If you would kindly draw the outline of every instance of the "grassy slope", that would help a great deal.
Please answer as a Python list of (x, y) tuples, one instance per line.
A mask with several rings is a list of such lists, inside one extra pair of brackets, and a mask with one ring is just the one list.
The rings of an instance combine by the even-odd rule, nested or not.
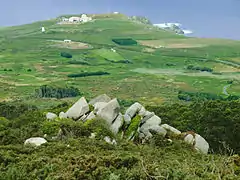
[[(239, 68), (222, 62), (214, 61), (218, 58), (227, 61), (235, 62), (239, 55), (238, 51), (240, 43), (227, 40), (216, 40), (188, 38), (170, 33), (162, 30), (158, 30), (149, 26), (135, 23), (130, 21), (124, 16), (121, 15), (108, 18), (100, 15), (95, 22), (78, 25), (62, 25), (56, 24), (57, 20), (51, 20), (13, 27), (9, 27), (0, 29), (0, 39), (2, 45), (0, 49), (0, 85), (5, 88), (0, 90), (0, 99), (20, 97), (26, 98), (30, 96), (39, 85), (55, 83), (65, 85), (72, 85), (77, 87), (88, 97), (92, 97), (105, 92), (111, 96), (116, 96), (122, 99), (132, 99), (140, 101), (144, 103), (155, 103), (168, 102), (177, 99), (177, 91), (181, 89), (183, 90), (200, 91), (221, 94), (223, 88), (226, 84), (227, 80), (236, 79), (233, 85), (228, 89), (229, 93), (239, 95)], [(113, 43), (111, 38), (129, 37), (139, 40), (158, 40), (170, 43), (182, 43), (188, 41), (188, 44), (205, 44), (208, 46), (183, 49), (179, 48), (169, 49), (155, 49), (151, 52), (144, 52), (145, 47), (141, 45), (126, 47), (119, 46)], [(69, 39), (90, 44), (94, 49), (69, 49), (52, 46), (54, 44), (50, 40), (63, 40)], [(186, 73), (185, 67), (190, 64), (197, 66), (213, 68), (215, 72), (222, 72), (222, 75), (205, 74), (205, 77), (200, 73), (190, 74)], [(81, 73), (85, 71), (106, 71), (111, 73), (109, 76), (91, 77), (72, 79), (67, 78), (67, 74)], [(70, 52), (73, 56), (73, 60), (78, 60), (87, 59), (91, 65), (74, 65), (68, 63), (69, 59), (62, 58), (59, 54), (63, 51)], [(131, 60), (134, 64), (122, 64), (110, 63), (103, 58), (108, 58), (116, 61), (122, 58)], [(44, 35), (39, 30), (43, 24), (47, 30)], [(167, 63), (175, 64), (175, 66), (166, 66)], [(199, 61), (203, 58), (208, 58), (208, 61)], [(116, 53), (110, 51), (111, 47), (115, 49)], [(4, 71), (4, 69), (12, 69), (12, 71)], [(153, 71), (160, 73), (154, 74), (150, 73)], [(29, 73), (27, 69), (33, 70)], [(33, 98), (28, 101), (35, 101)], [(141, 73), (138, 72), (141, 67)]]

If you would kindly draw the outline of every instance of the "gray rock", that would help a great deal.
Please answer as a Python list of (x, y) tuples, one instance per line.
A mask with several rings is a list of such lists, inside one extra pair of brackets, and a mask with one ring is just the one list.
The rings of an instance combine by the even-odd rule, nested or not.
[(145, 137), (145, 134), (140, 132), (139, 134), (139, 138), (142, 139)]
[(107, 136), (105, 136), (104, 139), (106, 142), (112, 144), (111, 138)]
[(84, 118), (84, 122), (88, 120), (91, 120), (95, 118), (97, 116), (93, 113), (95, 112), (90, 112), (90, 113), (86, 118), (85, 120)]
[(93, 105), (98, 102), (103, 102), (107, 103), (112, 100), (111, 99), (111, 98), (106, 95), (107, 94), (103, 94), (99, 96), (98, 96), (90, 101), (89, 104)]
[(142, 125), (140, 129), (149, 129), (155, 126), (157, 126), (161, 124), (161, 118), (157, 117), (159, 116), (154, 115), (153, 116), (146, 120), (144, 124)]
[(46, 118), (49, 120), (53, 120), (57, 118), (58, 116), (54, 113), (49, 112), (46, 114)]
[(167, 124), (164, 124), (160, 126), (165, 129), (166, 131), (167, 129), (168, 134), (171, 135), (177, 135), (181, 134), (181, 131), (180, 131), (173, 127)]
[(81, 116), (79, 120), (80, 121), (85, 121), (85, 119), (86, 119), (88, 115), (86, 114), (85, 114)]
[(113, 139), (112, 142), (113, 145), (117, 145), (117, 143), (115, 139)]
[(63, 112), (60, 112), (59, 114), (59, 118), (62, 119), (66, 119), (67, 118), (67, 114)]
[(95, 133), (91, 133), (90, 137), (88, 138), (93, 139), (97, 136), (96, 135)]
[(122, 114), (120, 113), (112, 124), (111, 124), (110, 128), (113, 133), (116, 134), (120, 131), (119, 130), (122, 126), (124, 121), (123, 118)]
[(162, 132), (160, 133), (164, 133), (164, 132), (163, 128), (160, 128), (159, 125), (161, 123), (161, 119), (157, 116), (155, 115), (151, 117), (152, 118), (147, 119), (145, 123), (141, 126), (139, 131), (142, 133), (144, 133), (145, 137), (145, 139), (148, 139), (152, 137), (152, 133), (151, 135), (150, 130), (157, 131), (159, 131), (159, 133)]
[(207, 141), (201, 136), (199, 134), (195, 134), (195, 143), (194, 148), (198, 151), (202, 152), (203, 154), (207, 154), (209, 149), (209, 145)]
[(153, 137), (151, 136), (153, 136), (151, 132), (153, 131), (154, 132), (162, 136), (163, 137), (165, 137), (167, 133), (167, 131), (163, 128), (158, 125), (154, 126), (152, 126), (148, 128), (140, 128), (141, 139), (144, 139), (144, 141), (149, 139)]
[(98, 113), (97, 112), (101, 109), (103, 108), (108, 104), (105, 102), (97, 102), (93, 105), (94, 107), (94, 112)]
[(77, 119), (81, 118), (80, 117), (88, 112), (89, 112), (89, 106), (85, 98), (83, 97), (79, 99), (66, 113), (68, 118)]
[(138, 113), (140, 116), (144, 117), (147, 111), (146, 110), (143, 106), (142, 106)]
[(131, 117), (127, 114), (124, 115), (124, 120), (127, 125), (129, 125), (131, 122)]
[(166, 130), (160, 126), (154, 126), (149, 129), (150, 130), (151, 130), (164, 137), (166, 136), (167, 132), (167, 130)]
[(131, 118), (133, 118), (137, 113), (138, 115), (138, 113), (141, 109), (143, 106), (139, 103), (137, 102), (133, 104), (126, 110), (125, 115), (127, 115)]
[(24, 143), (24, 145), (28, 145), (39, 146), (45, 143), (47, 143), (47, 142), (44, 138), (38, 137), (35, 137), (27, 139)]
[(141, 119), (141, 124), (144, 124), (148, 119), (152, 118), (155, 114), (156, 113), (152, 112), (146, 111), (144, 115), (142, 121)]
[(195, 139), (193, 135), (191, 134), (187, 134), (184, 138), (184, 142), (188, 143), (186, 144), (194, 145), (195, 141)]
[(143, 115), (144, 119), (145, 117), (149, 117), (149, 118), (155, 115), (155, 113), (154, 112), (146, 111), (145, 112)]
[(119, 114), (120, 112), (120, 106), (116, 98), (114, 99), (109, 102), (102, 108), (97, 112), (97, 116), (107, 121), (107, 122), (110, 126), (112, 123)]

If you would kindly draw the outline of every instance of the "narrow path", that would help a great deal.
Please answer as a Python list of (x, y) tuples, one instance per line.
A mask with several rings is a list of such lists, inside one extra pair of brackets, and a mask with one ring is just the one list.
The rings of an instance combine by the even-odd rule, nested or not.
[(223, 94), (227, 95), (227, 96), (231, 95), (227, 92), (227, 89), (232, 85), (230, 84), (229, 84), (223, 87)]
[(229, 65), (239, 68), (240, 66), (240, 64), (229, 61), (221, 60), (212, 60), (218, 62)]

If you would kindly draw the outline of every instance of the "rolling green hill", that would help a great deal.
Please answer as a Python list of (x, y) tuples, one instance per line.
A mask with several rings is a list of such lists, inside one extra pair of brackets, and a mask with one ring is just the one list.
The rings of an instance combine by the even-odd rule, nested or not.
[[(0, 83), (1, 87), (0, 94), (0, 100), (22, 99), (31, 103), (36, 100), (33, 96), (35, 89), (42, 85), (46, 85), (73, 86), (80, 89), (81, 93), (88, 97), (93, 97), (102, 93), (106, 93), (124, 99), (138, 100), (143, 103), (147, 103), (151, 102), (153, 104), (165, 102), (178, 101), (178, 91), (185, 91), (193, 93), (200, 92), (226, 96), (223, 92), (224, 87), (231, 81), (232, 83), (227, 90), (228, 94), (238, 96), (240, 95), (240, 57), (240, 42), (236, 41), (217, 39), (210, 39), (190, 38), (159, 29), (148, 24), (138, 23), (121, 14), (107, 14), (103, 15), (92, 15), (94, 21), (82, 24), (59, 24), (61, 17), (54, 19), (19, 26), (2, 28), (0, 30), (0, 40), (1, 44), (0, 49)], [(108, 75), (101, 76), (89, 76), (82, 78), (69, 78), (68, 74), (94, 73), (97, 72), (107, 72)], [(119, 45), (112, 40), (117, 39), (127, 39), (129, 38), (138, 43), (134, 45)], [(187, 68), (190, 65), (198, 69), (205, 68), (210, 68), (213, 72), (208, 72)], [(70, 53), (73, 58), (67, 58), (59, 56), (63, 52)], [(41, 26), (46, 27), (46, 33), (41, 33)], [(47, 100), (38, 99), (38, 103), (46, 103)], [(64, 43), (64, 39), (70, 39), (71, 43)], [(115, 49), (115, 53), (110, 49)]]

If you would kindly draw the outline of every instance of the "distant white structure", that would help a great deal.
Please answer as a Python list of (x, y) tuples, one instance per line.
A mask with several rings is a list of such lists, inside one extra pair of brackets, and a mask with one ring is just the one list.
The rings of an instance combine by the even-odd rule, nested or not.
[(64, 42), (66, 43), (70, 43), (71, 41), (72, 40), (65, 39)]
[(71, 22), (81, 22), (81, 18), (79, 17), (70, 17), (68, 21)]
[(163, 29), (174, 28), (172, 27), (176, 26), (184, 32), (184, 34), (191, 34), (194, 32), (190, 30), (184, 30), (180, 27), (182, 27), (182, 24), (178, 23), (163, 23), (161, 24), (152, 24), (155, 26)]
[(43, 28), (42, 26), (41, 31), (44, 33), (46, 31), (44, 26)]
[(119, 14), (119, 12), (113, 12), (113, 14)]
[(66, 22), (70, 20), (69, 19), (64, 17), (63, 16), (62, 21)]
[(169, 28), (174, 26), (174, 25), (179, 27), (183, 25), (179, 23), (164, 23), (160, 24), (155, 24), (153, 25), (161, 28)]
[(161, 45), (157, 47), (161, 48), (165, 48), (165, 46)]
[(92, 20), (92, 18), (87, 16), (86, 14), (82, 14), (81, 19), (82, 22), (87, 22)]
[(112, 48), (111, 49), (112, 52), (116, 52), (116, 50)]
[(73, 17), (75, 16), (68, 18), (70, 19), (64, 18), (62, 18), (62, 21), (65, 22), (77, 23), (84, 22), (82, 23), (88, 22), (92, 20), (92, 17), (88, 17), (86, 14), (82, 14), (81, 17), (76, 17), (78, 16)]
[(192, 34), (194, 32), (190, 30), (181, 30), (185, 33), (183, 34)]

